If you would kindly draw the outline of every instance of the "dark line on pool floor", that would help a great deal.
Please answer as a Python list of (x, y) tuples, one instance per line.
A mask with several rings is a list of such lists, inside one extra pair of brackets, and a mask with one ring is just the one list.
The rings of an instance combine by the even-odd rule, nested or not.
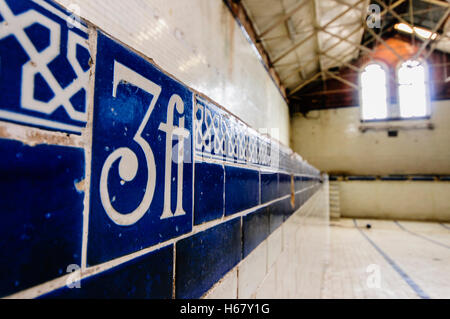
[(441, 226), (449, 230), (450, 230), (450, 226), (447, 225), (443, 223), (439, 223)]
[(450, 249), (450, 246), (435, 240), (427, 237), (423, 235), (412, 231), (407, 229), (397, 221), (395, 220), (394, 222), (398, 227), (404, 231), (409, 233), (413, 235), (428, 241), (445, 248)]
[(358, 227), (356, 219), (353, 219), (354, 226), (361, 234), (382, 256), (391, 266), (402, 278), (416, 293), (420, 298), (425, 299), (431, 299), (430, 296), (423, 291), (420, 286), (413, 281), (400, 266), (397, 265), (394, 260), (390, 257), (377, 245), (371, 240), (369, 236)]

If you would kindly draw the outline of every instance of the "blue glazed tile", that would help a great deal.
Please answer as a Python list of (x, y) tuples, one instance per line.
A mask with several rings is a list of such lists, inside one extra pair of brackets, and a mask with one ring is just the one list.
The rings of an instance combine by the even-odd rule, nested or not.
[(303, 176), (302, 179), (303, 189), (305, 189), (311, 186), (311, 178), (307, 176)]
[(243, 216), (242, 224), (243, 250), (243, 258), (247, 257), (251, 251), (257, 247), (260, 243), (268, 237), (269, 233), (269, 209), (265, 207)]
[(253, 207), (259, 205), (259, 172), (256, 170), (248, 169), (237, 167), (225, 166), (225, 215), (230, 215)]
[(285, 196), (291, 194), (291, 175), (280, 173), (279, 174), (279, 184), (278, 188), (279, 192), (279, 197)]
[(283, 223), (284, 219), (284, 211), (285, 209), (283, 200), (280, 200), (268, 206), (269, 222), (269, 232), (271, 233), (275, 230)]
[(302, 188), (302, 176), (295, 175), (297, 176), (294, 177), (295, 189), (296, 192), (301, 190)]
[(306, 201), (306, 192), (304, 191), (302, 191), (296, 194), (296, 203), (298, 199), (298, 205), (299, 207), (303, 206), (303, 205)]
[(276, 173), (271, 173), (261, 172), (261, 202), (262, 204), (273, 200), (279, 197), (278, 190), (278, 174)]
[(176, 245), (176, 298), (199, 298), (241, 260), (242, 243), (241, 242), (241, 218), (235, 218), (233, 220), (223, 223), (180, 241)]
[(307, 191), (307, 200), (311, 198), (313, 194), (313, 192), (312, 188), (309, 188)]
[(66, 286), (44, 295), (39, 298), (44, 299), (75, 299), (79, 298), (88, 299), (149, 299), (171, 299), (173, 288), (173, 244), (155, 251), (136, 258), (96, 275), (84, 279), (79, 282), (80, 288), (70, 288)]
[(283, 200), (283, 206), (284, 220), (288, 219), (294, 212), (295, 210), (295, 196), (294, 198), (294, 202), (292, 202), (292, 198), (290, 197), (289, 197)]
[(304, 197), (304, 202), (307, 202), (309, 198), (310, 194), (309, 189), (307, 189), (302, 192)]
[(2, 219), (0, 226), (0, 296), (4, 296), (66, 274), (67, 266), (73, 264), (80, 265), (81, 255), (83, 205), (84, 192), (77, 190), (76, 185), (84, 179), (84, 153), (82, 149), (62, 146), (39, 145), (31, 147), (16, 141), (0, 139), (0, 212)]
[(194, 194), (195, 194), (194, 201), (194, 224), (199, 224), (223, 217), (224, 205), (224, 169), (222, 165), (203, 163), (195, 163), (195, 180), (194, 184), (195, 189)]
[(301, 192), (295, 194), (295, 206), (294, 210), (296, 211), (297, 210), (301, 207), (302, 203), (301, 202)]
[[(87, 260), (89, 265), (97, 264), (131, 253), (189, 232), (192, 228), (193, 187), (192, 140), (192, 93), (180, 83), (170, 78), (144, 59), (103, 34), (98, 32), (94, 112), (90, 209)], [(178, 153), (182, 154), (184, 158), (176, 158)]]
[[(348, 176), (348, 180), (351, 181), (369, 181), (376, 180), (376, 177), (374, 176)], [(394, 178), (393, 180), (395, 180)]]
[(0, 59), (1, 63), (0, 82), (0, 118), (9, 121), (55, 130), (80, 134), (87, 121), (87, 94), (89, 78), (89, 64), (90, 56), (88, 44), (88, 31), (85, 25), (74, 26), (67, 23), (68, 19), (71, 14), (54, 5), (41, 6), (34, 1), (26, 0), (0, 0), (3, 23), (7, 23), (8, 27), (0, 35)]

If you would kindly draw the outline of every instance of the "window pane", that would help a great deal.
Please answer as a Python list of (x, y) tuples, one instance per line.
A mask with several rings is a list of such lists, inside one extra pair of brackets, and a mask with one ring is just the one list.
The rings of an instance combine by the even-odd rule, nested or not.
[(387, 83), (385, 70), (378, 64), (368, 64), (361, 74), (360, 85), (361, 83), (361, 97), (362, 119), (365, 120), (380, 119), (387, 118), (388, 115), (387, 110)]
[(399, 91), (399, 97), (400, 117), (423, 117), (428, 115), (427, 104), (427, 91), (424, 65), (417, 61), (407, 61), (402, 64), (398, 71)]

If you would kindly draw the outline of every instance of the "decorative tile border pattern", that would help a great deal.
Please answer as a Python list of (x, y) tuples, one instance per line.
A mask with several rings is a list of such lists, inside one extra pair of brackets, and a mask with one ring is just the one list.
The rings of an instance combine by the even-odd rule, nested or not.
[(73, 133), (80, 133), (87, 121), (87, 106), (90, 63), (87, 28), (81, 24), (76, 27), (68, 23), (70, 15), (42, 0), (24, 1), (0, 0), (0, 59), (1, 63), (0, 82), (0, 119)]
[[(320, 173), (291, 150), (253, 129), (226, 111), (161, 70), (148, 59), (128, 48), (91, 25), (80, 24), (78, 29), (65, 24), (69, 14), (48, 1), (34, 0), (0, 0), (0, 40), (8, 50), (0, 50), (1, 61), (13, 81), (0, 76), (0, 87), (10, 93), (0, 96), (0, 147), (4, 155), (0, 162), (0, 188), (5, 196), (0, 199), (0, 213), (4, 216), (0, 231), (0, 271), (8, 276), (0, 277), (0, 296), (22, 297), (73, 298), (83, 297), (170, 298), (200, 297), (310, 198), (320, 187)], [(27, 94), (42, 98), (33, 110), (27, 103)], [(30, 69), (35, 79), (30, 89), (22, 80)], [(66, 74), (66, 66), (76, 74), (70, 78), (59, 78), (57, 74)], [(54, 94), (45, 95), (43, 89), (46, 85)], [(77, 98), (72, 98), (81, 90), (85, 91)], [(71, 36), (79, 39), (71, 44)], [(3, 116), (12, 112), (16, 117)]]
[(278, 167), (278, 160), (277, 143), (271, 144), (271, 140), (257, 133), (257, 132), (212, 103), (203, 98), (196, 96), (196, 100), (194, 113), (195, 125), (195, 157), (198, 161), (211, 159), (226, 163), (237, 163), (256, 167), (260, 166), (267, 167)]

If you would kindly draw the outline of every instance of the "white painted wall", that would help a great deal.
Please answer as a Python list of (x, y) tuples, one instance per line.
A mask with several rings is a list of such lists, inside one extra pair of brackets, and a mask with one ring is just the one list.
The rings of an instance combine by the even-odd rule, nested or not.
[[(434, 130), (421, 129), (399, 130), (397, 138), (389, 138), (386, 131), (370, 131), (363, 133), (359, 131), (360, 121), (360, 107), (350, 107), (309, 112), (307, 119), (301, 115), (295, 115), (291, 121), (291, 147), (305, 159), (320, 170), (330, 173), (344, 173), (350, 175), (360, 175), (373, 174), (377, 175), (398, 174), (450, 174), (450, 100), (432, 102), (432, 116), (430, 122), (436, 126)], [(401, 121), (398, 125), (408, 125), (408, 121)], [(420, 120), (415, 123), (420, 124)]]
[(450, 182), (416, 181), (346, 181), (339, 183), (341, 217), (371, 218), (409, 220), (416, 220), (450, 222)]
[(189, 86), (214, 100), (254, 128), (275, 128), (273, 137), (288, 145), (289, 141), (289, 115), (287, 105), (261, 63), (255, 50), (247, 40), (239, 26), (222, 0), (106, 0), (55, 0), (67, 8), (77, 11), (79, 15), (131, 47), (154, 60), (157, 65)]
[[(450, 174), (450, 100), (433, 102), (430, 122), (436, 127), (432, 130), (424, 129), (399, 130), (397, 138), (389, 138), (386, 131), (376, 131), (360, 132), (360, 111), (358, 107), (351, 107), (310, 112), (307, 118), (297, 114), (291, 121), (292, 130), (291, 139), (292, 148), (313, 165), (322, 170), (332, 174), (363, 175), (416, 174)], [(337, 182), (339, 189), (340, 213), (342, 217), (424, 220), (437, 221), (450, 221), (450, 182), (402, 181), (343, 181)], [(399, 125), (423, 124), (424, 121), (404, 121), (390, 124)]]

